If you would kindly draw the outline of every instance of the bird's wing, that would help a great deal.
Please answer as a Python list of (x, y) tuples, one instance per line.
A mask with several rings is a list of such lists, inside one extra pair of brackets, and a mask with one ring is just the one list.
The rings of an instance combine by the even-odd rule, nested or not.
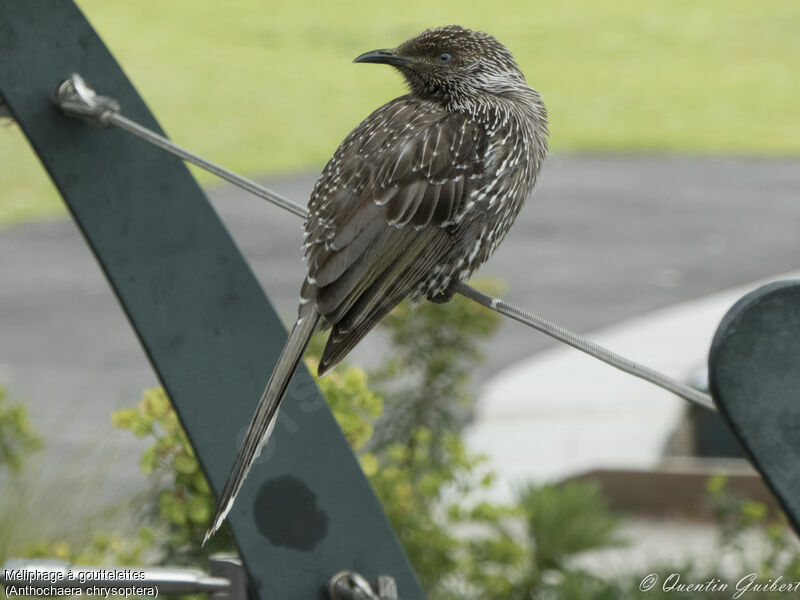
[(467, 206), (470, 195), (481, 177), (484, 131), (464, 115), (445, 111), (435, 105), (406, 96), (398, 99), (377, 110), (347, 137), (324, 170), (312, 194), (306, 230), (306, 255), (308, 262), (308, 278), (301, 293), (303, 302), (314, 301), (318, 310), (334, 328), (319, 368), (323, 371), (337, 363), (379, 319), (411, 292), (452, 247), (453, 239), (450, 230)]

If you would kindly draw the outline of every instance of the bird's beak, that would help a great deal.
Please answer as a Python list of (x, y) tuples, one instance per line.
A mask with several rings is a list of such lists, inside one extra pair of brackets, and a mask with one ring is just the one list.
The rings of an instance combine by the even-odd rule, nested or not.
[(402, 55), (396, 54), (395, 50), (389, 49), (381, 49), (367, 52), (356, 57), (353, 61), (355, 63), (374, 63), (387, 64), (395, 66), (406, 66), (414, 61), (410, 58)]

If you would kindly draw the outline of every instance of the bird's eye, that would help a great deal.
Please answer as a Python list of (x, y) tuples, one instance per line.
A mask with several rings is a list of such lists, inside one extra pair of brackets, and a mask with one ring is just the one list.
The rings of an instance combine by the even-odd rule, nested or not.
[(449, 63), (450, 62), (452, 58), (450, 54), (445, 52), (439, 55), (438, 59), (440, 63), (445, 64)]

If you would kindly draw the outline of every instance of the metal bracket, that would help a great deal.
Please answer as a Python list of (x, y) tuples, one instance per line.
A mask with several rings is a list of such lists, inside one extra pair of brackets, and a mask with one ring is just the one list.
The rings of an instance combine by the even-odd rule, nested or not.
[(247, 573), (240, 558), (234, 554), (216, 554), (209, 557), (209, 575), (214, 578), (222, 578), (229, 582), (227, 589), (215, 591), (211, 596), (211, 600), (247, 600), (249, 597), (249, 591)]
[(79, 74), (72, 74), (69, 78), (63, 81), (56, 89), (54, 101), (63, 111), (66, 115), (79, 118), (103, 126), (108, 125), (108, 120), (112, 114), (120, 111), (120, 105), (115, 99), (97, 94)]
[(328, 592), (331, 600), (398, 600), (398, 593), (396, 581), (390, 576), (382, 575), (377, 578), (377, 585), (373, 587), (362, 575), (349, 571), (341, 571), (332, 577), (328, 585)]

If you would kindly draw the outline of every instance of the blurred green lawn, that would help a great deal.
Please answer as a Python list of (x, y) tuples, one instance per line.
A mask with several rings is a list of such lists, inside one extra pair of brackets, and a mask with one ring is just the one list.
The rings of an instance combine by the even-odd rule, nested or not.
[[(80, 4), (174, 140), (233, 169), (254, 175), (319, 169), (344, 135), (374, 108), (404, 91), (399, 76), (386, 67), (350, 64), (361, 51), (394, 45), (429, 26), (454, 23), (490, 31), (514, 51), (530, 83), (542, 92), (551, 112), (553, 149), (558, 152), (666, 152), (765, 155), (797, 155), (800, 151), (800, 6), (799, 0), (649, 0), (614, 0), (514, 0), (470, 3), (456, 0), (387, 2), (378, 1), (292, 2), (182, 0), (119, 2), (79, 0)], [(15, 125), (0, 126), (0, 225), (61, 212), (61, 203)], [(102, 94), (102, 82), (92, 82)]]

